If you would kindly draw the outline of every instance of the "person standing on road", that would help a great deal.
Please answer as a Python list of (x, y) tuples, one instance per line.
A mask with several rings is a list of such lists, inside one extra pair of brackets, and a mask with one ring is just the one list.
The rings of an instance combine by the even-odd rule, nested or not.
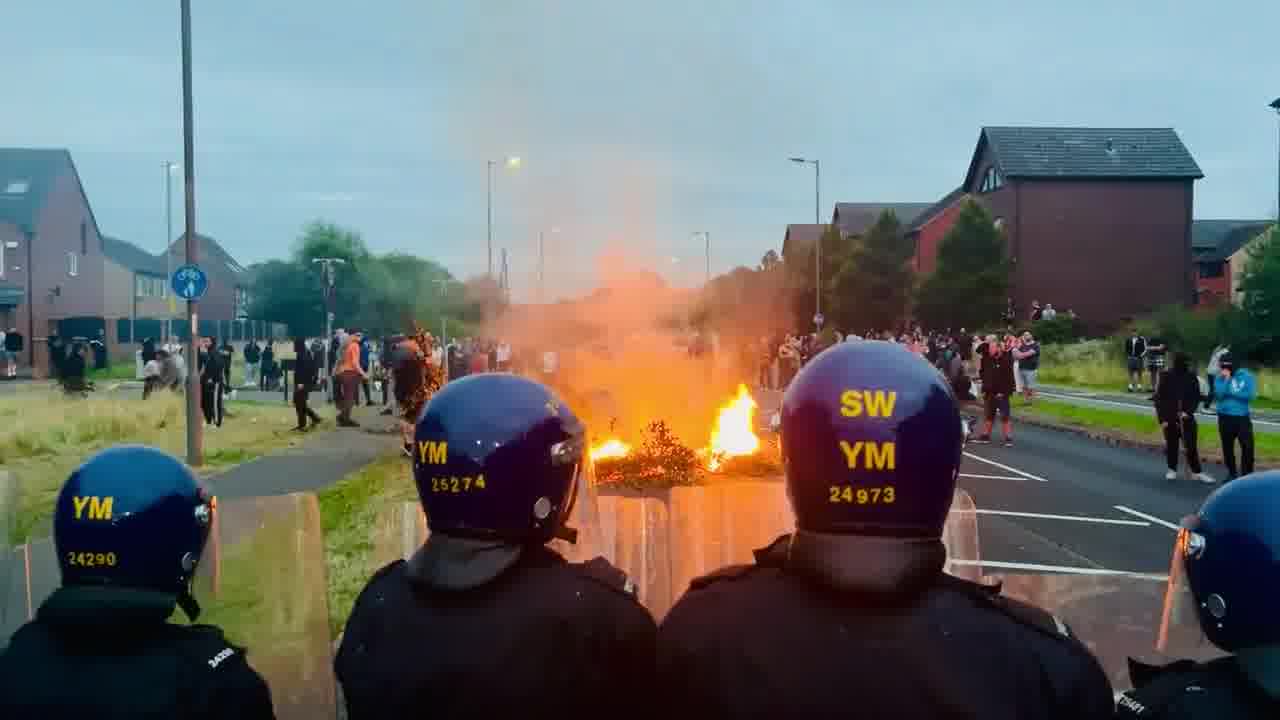
[(207, 427), (211, 426), (222, 427), (224, 402), (222, 384), (225, 373), (222, 364), (222, 354), (219, 349), (216, 339), (203, 338), (201, 351), (198, 358), (198, 370), (201, 382), (201, 403)]
[[(1214, 393), (1217, 406), (1218, 423), (1224, 462), (1228, 471), (1227, 481), (1234, 480), (1239, 474), (1248, 475), (1254, 471), (1254, 439), (1249, 405), (1256, 396), (1256, 382), (1248, 370), (1242, 367), (1237, 368), (1234, 356), (1229, 352), (1219, 356), (1220, 371), (1214, 382)], [(1235, 454), (1235, 445), (1238, 440), (1240, 447), (1240, 465), (1238, 474)]]
[(1125, 349), (1128, 377), (1129, 375), (1128, 392), (1140, 391), (1144, 359), (1147, 351), (1147, 341), (1134, 329), (1129, 337), (1125, 342)]
[(355, 428), (360, 426), (351, 416), (352, 409), (358, 404), (360, 382), (367, 377), (360, 364), (360, 346), (361, 334), (356, 330), (347, 335), (347, 343), (343, 346), (334, 374), (335, 391), (341, 390), (337, 400), (338, 416), (338, 426)]
[(1062, 620), (1042, 610), (1001, 595), (999, 589), (945, 574), (947, 552), (942, 539), (962, 457), (962, 420), (940, 373), (902, 347), (876, 341), (838, 346), (813, 359), (792, 382), (781, 409), (786, 491), (794, 513), (795, 531), (754, 552), (752, 564), (730, 566), (694, 580), (662, 622), (658, 632), (655, 686), (647, 693), (662, 700), (659, 715), (681, 718), (876, 718), (906, 720), (945, 718), (1110, 718), (1114, 695), (1102, 667)]
[(263, 347), (259, 354), (259, 368), (258, 381), (259, 389), (264, 392), (271, 388), (272, 379), (277, 372), (276, 363), (272, 341), (269, 340), (265, 342)]
[(297, 426), (293, 429), (300, 432), (307, 430), (307, 420), (310, 419), (312, 427), (321, 423), (322, 419), (308, 404), (309, 396), (316, 388), (319, 369), (317, 358), (309, 351), (303, 338), (299, 336), (294, 338), (294, 349), (295, 353), (293, 403), (297, 417)]
[(1221, 357), (1230, 351), (1230, 347), (1224, 344), (1216, 347), (1211, 354), (1206, 369), (1206, 377), (1207, 383), (1204, 394), (1204, 405), (1206, 412), (1212, 408), (1214, 400), (1214, 389), (1215, 379), (1220, 373), (1221, 368), (1220, 363)]
[(1009, 448), (1013, 444), (1011, 420), (1010, 396), (1015, 392), (1016, 384), (1012, 352), (1006, 350), (994, 334), (988, 335), (986, 351), (982, 357), (982, 366), (980, 370), (981, 385), (984, 398), (984, 431), (974, 442), (981, 444), (990, 443), (996, 414), (1000, 415), (1004, 445)]
[(1157, 418), (1163, 430), (1167, 465), (1166, 480), (1172, 481), (1177, 479), (1177, 474), (1180, 442), (1185, 445), (1185, 452), (1188, 465), (1194, 479), (1207, 484), (1214, 484), (1216, 480), (1203, 472), (1197, 446), (1198, 436), (1198, 427), (1195, 415), (1202, 400), (1199, 381), (1192, 369), (1189, 355), (1183, 352), (1174, 353), (1172, 368), (1165, 372), (1158, 385), (1155, 402)]
[(1029, 405), (1033, 402), (1037, 380), (1037, 374), (1041, 352), (1039, 343), (1035, 341), (1031, 331), (1025, 331), (1022, 335), (1021, 340), (1013, 354), (1018, 366), (1019, 377), (1025, 402)]
[(61, 584), (40, 606), (34, 620), (20, 627), (0, 654), (0, 717), (12, 720), (23, 718), (206, 718), (210, 720), (267, 720), (274, 717), (270, 688), (245, 659), (245, 649), (231, 644), (217, 626), (169, 622), (179, 608), (193, 623), (201, 613), (190, 587), (212, 527), (216, 503), (187, 467), (170, 455), (149, 447), (125, 445), (98, 452), (71, 474), (59, 493), (54, 508), (54, 544), (61, 573)]

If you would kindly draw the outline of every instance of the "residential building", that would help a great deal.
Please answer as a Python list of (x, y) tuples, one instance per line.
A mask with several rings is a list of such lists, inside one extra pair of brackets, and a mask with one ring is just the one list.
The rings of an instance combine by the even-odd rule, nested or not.
[(1192, 225), (1192, 253), (1196, 268), (1197, 303), (1203, 305), (1214, 305), (1226, 302), (1237, 302), (1241, 275), (1247, 262), (1250, 248), (1266, 234), (1276, 223), (1268, 220), (1222, 220), (1195, 220)]
[[(197, 234), (197, 264), (207, 275), (209, 284), (205, 296), (200, 299), (200, 320), (218, 323), (247, 319), (251, 277), (249, 271), (241, 265), (212, 237)], [(186, 256), (185, 233), (174, 242), (171, 248), (175, 266), (183, 264)]]
[(29, 340), (23, 364), (34, 368), (38, 376), (48, 371), (47, 338), (51, 332), (94, 334), (102, 328), (101, 307), (104, 295), (101, 233), (69, 151), (61, 149), (0, 148), (0, 325), (18, 328)]
[(933, 207), (934, 203), (923, 202), (897, 202), (891, 203), (855, 202), (836, 203), (831, 221), (840, 231), (842, 238), (860, 237), (875, 224), (885, 210), (892, 210), (900, 224), (905, 228), (909, 227), (921, 214)]
[(819, 224), (789, 224), (786, 228), (782, 250), (783, 261), (793, 263), (802, 262), (808, 257), (811, 250), (826, 231), (829, 225)]
[(942, 240), (954, 225), (964, 201), (969, 197), (962, 186), (952, 191), (920, 214), (908, 225), (905, 234), (913, 249), (913, 269), (917, 275), (927, 275), (935, 271), (938, 249)]
[(103, 236), (103, 248), (105, 257), (104, 280), (103, 316), (116, 326), (110, 330), (118, 341), (132, 343), (146, 337), (162, 340), (166, 334), (162, 322), (171, 318), (168, 282), (169, 272), (163, 255), (152, 255), (136, 245), (110, 236)]
[(1020, 317), (1033, 299), (1074, 311), (1093, 330), (1106, 330), (1169, 303), (1190, 304), (1194, 298), (1191, 232), (1194, 182), (1204, 175), (1174, 130), (1166, 128), (1119, 128), (984, 127), (981, 131), (962, 187), (987, 207), (1007, 234), (1013, 267), (1012, 295)]

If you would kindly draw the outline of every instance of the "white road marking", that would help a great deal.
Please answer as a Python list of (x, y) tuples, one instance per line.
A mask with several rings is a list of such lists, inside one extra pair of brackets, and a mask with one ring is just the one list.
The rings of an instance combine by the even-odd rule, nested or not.
[(1026, 478), (1019, 476), (1010, 476), (994, 475), (965, 473), (959, 473), (959, 478), (986, 479), (990, 479), (1016, 481), (1025, 482)]
[(964, 451), (964, 456), (999, 468), (1006, 471), (1014, 473), (1023, 477), (1041, 482), (1049, 482), (1044, 478), (1001, 463), (981, 457), (970, 452)]
[(1175, 531), (1181, 531), (1181, 526), (1164, 520), (1138, 511), (1122, 505), (1115, 505), (1114, 508), (1121, 511)]
[[(1037, 395), (1069, 401), (1102, 404), (1126, 408), (1139, 414), (1147, 414), (1148, 409), (1154, 417), (1154, 409), (1143, 405), (1080, 395), (1065, 394), (1052, 392), (1039, 391)], [(1253, 424), (1280, 428), (1280, 422), (1270, 421), (1253, 418)], [(1197, 417), (1204, 419), (1216, 419), (1216, 413), (1201, 412), (1196, 413)]]
[(1143, 521), (1127, 520), (1071, 515), (1047, 514), (1041, 513), (983, 509), (978, 509), (974, 511), (979, 514), (1019, 517), (1087, 522), (1093, 523), (1149, 527), (1151, 523)]
[(1161, 582), (1168, 582), (1168, 575), (1138, 573), (1101, 568), (1049, 565), (1041, 564), (983, 560), (949, 559), (949, 563), (960, 566), (976, 566), (986, 568), (1033, 571), (1083, 575), (1122, 576)]

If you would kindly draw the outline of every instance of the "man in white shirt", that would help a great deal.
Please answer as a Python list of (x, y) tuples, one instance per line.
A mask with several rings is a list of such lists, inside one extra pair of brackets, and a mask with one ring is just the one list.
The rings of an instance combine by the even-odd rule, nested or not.
[(497, 346), (496, 351), (497, 371), (502, 372), (509, 372), (511, 356), (511, 347), (505, 340)]

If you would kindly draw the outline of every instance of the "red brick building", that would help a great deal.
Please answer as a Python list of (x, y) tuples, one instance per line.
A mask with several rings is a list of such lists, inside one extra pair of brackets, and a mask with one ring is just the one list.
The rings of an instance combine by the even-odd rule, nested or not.
[(1251, 242), (1267, 231), (1274, 223), (1262, 220), (1195, 220), (1192, 227), (1192, 250), (1196, 271), (1196, 302), (1200, 305), (1210, 306), (1235, 301), (1239, 276), (1247, 259), (1247, 248)]
[(908, 226), (905, 234), (914, 249), (912, 267), (916, 274), (921, 276), (931, 274), (936, 268), (936, 261), (939, 245), (954, 224), (964, 201), (969, 195), (961, 188), (957, 188), (922, 213)]
[(1094, 331), (1106, 330), (1168, 304), (1191, 304), (1195, 297), (1191, 234), (1194, 181), (1204, 175), (1174, 130), (1165, 128), (1112, 129), (1092, 128), (988, 127), (982, 129), (962, 188), (990, 210), (1007, 235), (1013, 268), (1012, 296), (1021, 317), (1034, 299), (1074, 312)]

